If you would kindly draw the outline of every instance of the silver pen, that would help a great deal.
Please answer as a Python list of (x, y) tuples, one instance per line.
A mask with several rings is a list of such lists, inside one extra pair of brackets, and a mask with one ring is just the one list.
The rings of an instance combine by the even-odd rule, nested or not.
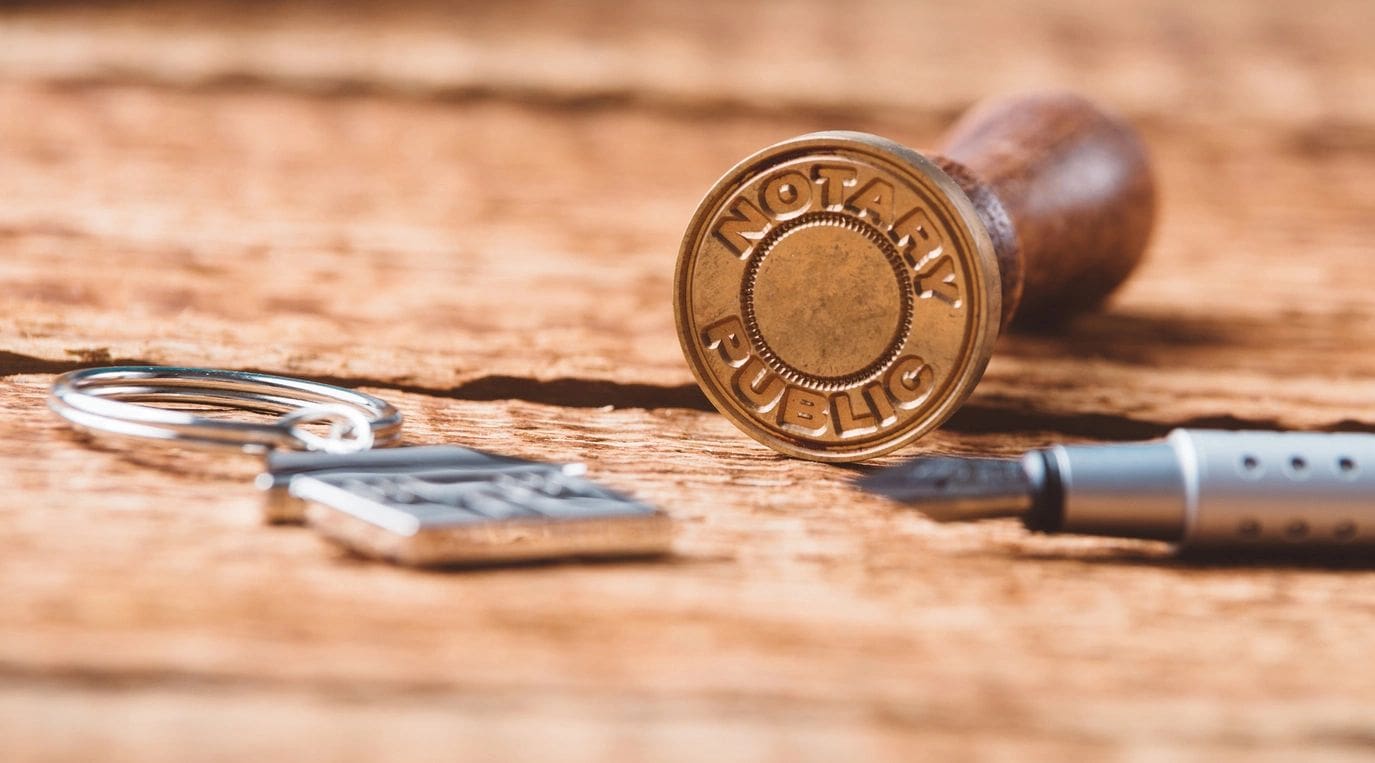
[(943, 522), (1017, 516), (1031, 530), (1165, 540), (1187, 547), (1277, 549), (1375, 546), (1375, 434), (1189, 430), (1177, 428), (1162, 440), (1127, 444), (1059, 445), (1027, 452), (1021, 459), (942, 457), (921, 458), (875, 472), (858, 480), (863, 489), (918, 506), (925, 513)]

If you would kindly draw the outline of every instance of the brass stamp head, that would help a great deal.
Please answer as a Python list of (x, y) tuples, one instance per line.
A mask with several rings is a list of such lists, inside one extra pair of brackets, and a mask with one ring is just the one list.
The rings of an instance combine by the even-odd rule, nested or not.
[(1002, 314), (999, 268), (992, 243), (970, 200), (951, 177), (919, 154), (890, 141), (863, 133), (829, 132), (801, 136), (769, 147), (734, 167), (711, 190), (697, 210), (683, 240), (675, 280), (675, 311), (680, 341), (696, 379), (716, 407), (749, 435), (784, 454), (820, 461), (850, 461), (873, 457), (910, 443), (943, 422), (972, 391), (988, 362)]

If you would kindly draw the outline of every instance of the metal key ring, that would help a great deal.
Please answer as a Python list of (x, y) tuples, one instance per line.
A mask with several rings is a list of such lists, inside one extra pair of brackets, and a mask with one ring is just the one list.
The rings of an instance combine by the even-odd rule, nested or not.
[[(55, 380), (48, 396), (48, 407), (78, 428), (91, 432), (165, 441), (181, 445), (235, 449), (249, 453), (263, 453), (275, 449), (308, 450), (342, 453), (392, 445), (399, 441), (403, 415), (389, 403), (368, 394), (318, 382), (244, 371), (152, 366), (121, 366), (78, 370), (64, 374)], [(211, 406), (280, 415), (275, 421), (263, 423), (213, 419), (182, 410), (153, 407), (137, 403), (170, 403)], [(321, 436), (302, 427), (312, 422), (331, 423), (329, 436)]]

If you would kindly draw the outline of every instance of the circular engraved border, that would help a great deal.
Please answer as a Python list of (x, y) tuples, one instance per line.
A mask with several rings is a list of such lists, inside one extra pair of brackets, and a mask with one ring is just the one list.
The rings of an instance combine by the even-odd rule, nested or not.
[[(911, 333), (915, 301), (913, 295), (914, 285), (904, 261), (887, 237), (871, 225), (851, 215), (833, 211), (819, 211), (806, 213), (776, 226), (756, 245), (742, 280), (741, 295), (742, 314), (748, 336), (762, 360), (785, 380), (796, 385), (822, 392), (832, 392), (847, 389), (870, 380), (880, 374), (899, 357)], [(801, 228), (823, 226), (841, 227), (856, 232), (878, 247), (891, 266), (898, 281), (902, 298), (900, 323), (898, 329), (878, 358), (856, 372), (839, 376), (821, 376), (804, 372), (787, 363), (768, 345), (759, 327), (754, 306), (754, 290), (759, 269), (767, 256), (782, 237)]]
[[(954, 181), (929, 160), (909, 148), (872, 134), (846, 131), (828, 131), (802, 135), (765, 148), (739, 162), (718, 179), (699, 204), (681, 240), (674, 279), (673, 302), (678, 338), (691, 372), (714, 407), (750, 437), (782, 453), (814, 461), (833, 462), (855, 461), (882, 455), (909, 444), (942, 423), (966, 399), (982, 375), (999, 332), (1001, 301), (998, 265), (991, 240), (979, 220), (973, 204)], [(962, 359), (940, 390), (932, 390), (937, 402), (923, 406), (927, 413), (911, 423), (877, 436), (835, 443), (815, 443), (777, 431), (737, 407), (721, 380), (709, 369), (708, 355), (699, 348), (693, 305), (692, 275), (708, 224), (720, 212), (722, 204), (762, 172), (802, 158), (828, 155), (857, 155), (877, 162), (917, 181), (912, 187), (953, 235), (967, 247), (972, 288), (967, 304), (971, 321)]]

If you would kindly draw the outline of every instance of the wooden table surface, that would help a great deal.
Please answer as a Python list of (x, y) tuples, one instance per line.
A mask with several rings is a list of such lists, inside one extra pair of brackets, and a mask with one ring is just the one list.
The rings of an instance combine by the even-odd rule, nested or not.
[[(1211, 760), (1367, 759), (1375, 753), (1375, 573), (1367, 568), (1188, 562), (1153, 543), (1031, 536), (1013, 522), (944, 526), (852, 490), (853, 469), (791, 461), (755, 445), (714, 412), (694, 385), (674, 339), (670, 290), (678, 239), (702, 191), (740, 156), (795, 133), (833, 127), (869, 130), (921, 147), (982, 95), (1048, 87), (1078, 89), (1141, 125), (1156, 158), (1164, 208), (1146, 264), (1107, 309), (1056, 335), (1005, 336), (975, 397), (945, 428), (907, 452), (1008, 453), (1047, 442), (1147, 438), (1179, 425), (1375, 431), (1375, 76), (1370, 55), (1375, 4), (1351, 2), (1072, 2), (648, 3), (335, 4), (10, 4), (0, 10), (0, 721), (3, 761), (708, 760), (1026, 759)], [(128, 361), (266, 370), (358, 386), (403, 408), (410, 443), (455, 442), (533, 458), (586, 461), (593, 476), (663, 506), (680, 524), (672, 558), (620, 564), (566, 564), (461, 572), (417, 572), (351, 558), (303, 529), (261, 526), (253, 458), (89, 447), (42, 407), (47, 384), (66, 369)]]

